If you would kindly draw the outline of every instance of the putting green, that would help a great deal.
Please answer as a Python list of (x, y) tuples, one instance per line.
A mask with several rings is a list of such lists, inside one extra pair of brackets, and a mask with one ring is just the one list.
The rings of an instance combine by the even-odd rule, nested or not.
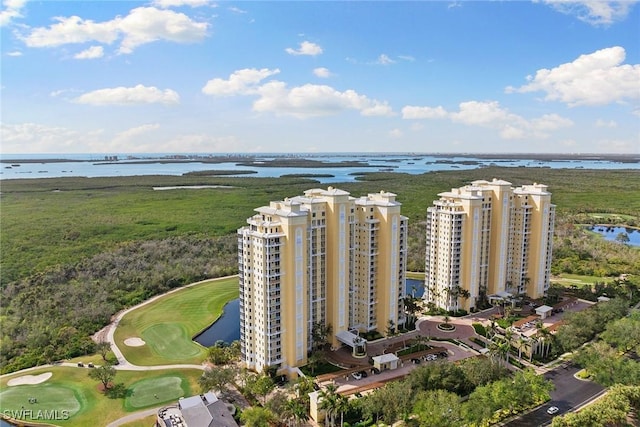
[[(138, 365), (160, 365), (177, 363), (190, 364), (199, 364), (207, 357), (207, 349), (194, 342), (191, 338), (210, 325), (221, 314), (226, 303), (238, 297), (239, 292), (237, 275), (228, 278), (215, 279), (177, 290), (161, 297), (126, 314), (120, 321), (114, 335), (118, 346), (129, 362)], [(124, 344), (125, 339), (139, 336), (147, 344), (139, 347), (131, 347)]]
[(125, 407), (136, 409), (157, 405), (169, 401), (175, 401), (179, 398), (187, 395), (189, 391), (188, 384), (183, 384), (183, 379), (176, 376), (168, 376), (164, 377), (154, 378), (141, 380), (132, 384), (129, 388), (130, 393), (125, 400)]
[(188, 334), (183, 326), (175, 323), (162, 323), (151, 326), (142, 332), (142, 336), (144, 340), (156, 354), (167, 359), (178, 360), (182, 360), (197, 356), (201, 352), (201, 347), (191, 341), (186, 342), (184, 337)]
[[(3, 413), (27, 421), (52, 421), (68, 419), (79, 412), (82, 408), (81, 401), (85, 400), (79, 397), (76, 390), (59, 384), (40, 384), (36, 385), (25, 385), (9, 387), (0, 392), (0, 407)], [(37, 400), (33, 403), (29, 403), (32, 398)], [(22, 416), (18, 415), (23, 409), (24, 411)]]

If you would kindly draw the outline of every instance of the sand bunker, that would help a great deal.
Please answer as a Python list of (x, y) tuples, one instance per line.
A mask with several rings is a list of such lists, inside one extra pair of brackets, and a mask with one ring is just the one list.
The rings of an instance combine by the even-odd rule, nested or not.
[(131, 337), (133, 338), (127, 338), (124, 342), (125, 345), (132, 347), (137, 347), (145, 345), (145, 341), (140, 338), (136, 337)]
[(52, 376), (52, 372), (47, 372), (39, 375), (26, 375), (11, 379), (7, 383), (8, 386), (29, 385), (33, 385), (42, 383), (48, 380)]

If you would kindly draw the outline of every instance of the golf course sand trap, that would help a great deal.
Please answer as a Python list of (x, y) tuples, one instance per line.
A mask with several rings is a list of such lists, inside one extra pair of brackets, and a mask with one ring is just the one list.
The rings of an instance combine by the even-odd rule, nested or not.
[(26, 375), (11, 379), (7, 383), (8, 386), (29, 385), (33, 385), (42, 383), (48, 380), (52, 376), (52, 372), (47, 372), (39, 375)]
[(132, 347), (139, 347), (145, 345), (145, 341), (138, 337), (133, 337), (131, 338), (127, 338), (124, 342), (125, 345)]

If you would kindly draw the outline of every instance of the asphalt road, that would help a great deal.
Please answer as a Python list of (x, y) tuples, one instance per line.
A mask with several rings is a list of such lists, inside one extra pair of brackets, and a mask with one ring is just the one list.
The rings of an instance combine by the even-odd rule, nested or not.
[[(505, 424), (505, 426), (514, 427), (534, 427), (548, 425), (552, 420), (554, 416), (558, 416), (571, 411), (576, 408), (581, 406), (603, 392), (604, 387), (590, 381), (577, 380), (573, 375), (580, 370), (575, 365), (566, 364), (548, 372), (544, 376), (555, 384), (555, 389), (551, 393), (551, 400), (533, 411)], [(559, 408), (559, 412), (554, 415), (547, 414), (547, 409), (551, 406), (555, 406)]]

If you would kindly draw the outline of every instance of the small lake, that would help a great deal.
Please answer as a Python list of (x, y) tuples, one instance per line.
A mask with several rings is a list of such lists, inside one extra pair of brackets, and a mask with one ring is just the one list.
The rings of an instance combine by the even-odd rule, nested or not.
[(616, 237), (621, 233), (626, 233), (629, 238), (628, 245), (635, 246), (640, 246), (640, 230), (632, 228), (620, 227), (615, 227), (604, 225), (595, 225), (597, 226), (590, 227), (589, 230), (596, 232), (603, 236), (606, 240), (611, 241), (616, 241)]
[[(228, 344), (240, 338), (240, 322), (239, 299), (235, 299), (226, 304), (220, 317), (208, 328), (194, 338), (195, 341), (206, 347), (211, 347), (220, 339)], [(407, 294), (420, 298), (422, 297), (424, 290), (424, 281), (410, 279), (406, 279), (406, 286)]]
[(214, 345), (216, 341), (221, 340), (228, 344), (236, 340), (240, 340), (240, 322), (239, 299), (235, 299), (230, 301), (224, 306), (222, 315), (208, 328), (194, 338), (195, 341), (206, 347), (210, 347)]

